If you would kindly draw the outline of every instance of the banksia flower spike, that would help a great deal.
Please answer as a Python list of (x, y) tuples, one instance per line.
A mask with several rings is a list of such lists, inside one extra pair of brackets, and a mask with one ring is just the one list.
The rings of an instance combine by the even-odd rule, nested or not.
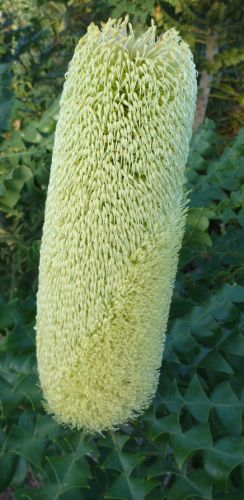
[(160, 39), (155, 40), (156, 27), (152, 26), (136, 40), (131, 26), (126, 18), (124, 22), (109, 20), (101, 31), (93, 23), (78, 44), (68, 69), (60, 104), (60, 113), (56, 131), (41, 248), (37, 302), (37, 354), (39, 375), (47, 410), (54, 414), (59, 423), (92, 432), (116, 428), (120, 424), (139, 415), (150, 404), (157, 387), (172, 290), (185, 221), (184, 168), (188, 152), (196, 101), (196, 73), (190, 50), (174, 29), (169, 30)]

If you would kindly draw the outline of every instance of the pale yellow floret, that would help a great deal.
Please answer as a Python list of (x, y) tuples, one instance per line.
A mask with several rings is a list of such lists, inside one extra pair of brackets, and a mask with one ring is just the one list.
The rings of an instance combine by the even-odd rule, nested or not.
[(151, 402), (157, 387), (172, 290), (185, 221), (184, 168), (188, 152), (196, 99), (196, 73), (190, 50), (174, 29), (169, 30), (160, 39), (155, 40), (155, 26), (150, 27), (142, 36), (136, 39), (127, 18), (124, 22), (111, 20), (100, 29), (92, 24), (77, 46), (66, 75), (56, 133), (46, 207), (40, 258), (39, 286), (37, 300), (37, 352), (39, 376), (48, 411), (54, 414), (58, 422), (92, 432), (115, 428), (120, 424), (139, 415)]

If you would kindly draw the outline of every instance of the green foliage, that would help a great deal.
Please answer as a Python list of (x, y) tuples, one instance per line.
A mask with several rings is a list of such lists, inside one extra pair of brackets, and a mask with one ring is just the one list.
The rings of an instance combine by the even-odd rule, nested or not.
[[(165, 352), (158, 391), (153, 404), (141, 419), (121, 427), (117, 432), (91, 437), (59, 426), (44, 411), (37, 377), (35, 347), (35, 315), (39, 249), (55, 126), (58, 112), (58, 101), (66, 65), (78, 34), (77, 27), (82, 17), (83, 27), (91, 17), (86, 3), (80, 16), (77, 2), (57, 3), (59, 11), (54, 27), (50, 13), (54, 2), (39, 2), (43, 7), (36, 12), (32, 1), (33, 12), (23, 9), (21, 20), (15, 12), (7, 30), (6, 23), (3, 33), (6, 44), (2, 47), (1, 82), (1, 129), (2, 139), (0, 159), (1, 180), (0, 184), (1, 230), (0, 266), (1, 280), (0, 311), (0, 444), (0, 491), (6, 491), (16, 499), (54, 500), (111, 499), (156, 500), (160, 499), (181, 500), (192, 498), (214, 499), (243, 498), (244, 458), (243, 428), (244, 382), (244, 284), (243, 275), (244, 207), (243, 185), (244, 175), (243, 129), (226, 144), (211, 120), (207, 120), (193, 137), (186, 172), (190, 202), (186, 230), (172, 304)], [(68, 27), (58, 27), (67, 9), (72, 9), (73, 17), (68, 20)], [(171, 2), (173, 8), (178, 8), (187, 2)]]

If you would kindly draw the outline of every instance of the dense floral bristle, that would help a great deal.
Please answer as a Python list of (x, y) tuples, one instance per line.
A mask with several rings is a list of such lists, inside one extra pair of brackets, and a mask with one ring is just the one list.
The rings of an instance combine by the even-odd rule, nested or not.
[(136, 417), (150, 404), (157, 387), (172, 290), (185, 221), (184, 168), (188, 152), (196, 99), (196, 73), (190, 50), (173, 28), (156, 40), (154, 24), (139, 39), (134, 36), (133, 30), (126, 17), (125, 22), (110, 20), (100, 29), (92, 24), (77, 46), (66, 76), (56, 131), (41, 248), (37, 302), (37, 354), (39, 375), (47, 410), (55, 415), (58, 422), (91, 432), (114, 429), (120, 424)]

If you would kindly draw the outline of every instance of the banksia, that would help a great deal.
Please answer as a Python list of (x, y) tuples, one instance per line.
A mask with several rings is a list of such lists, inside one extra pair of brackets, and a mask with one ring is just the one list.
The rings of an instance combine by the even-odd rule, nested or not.
[(120, 424), (139, 415), (150, 403), (157, 388), (172, 290), (185, 221), (184, 168), (188, 152), (196, 101), (196, 73), (190, 50), (174, 29), (169, 30), (156, 41), (154, 25), (136, 40), (127, 19), (123, 22), (111, 20), (100, 30), (93, 23), (78, 44), (69, 66), (60, 103), (60, 113), (56, 131), (41, 248), (37, 302), (37, 355), (39, 376), (47, 411), (54, 414), (59, 423), (93, 432), (116, 428)]

